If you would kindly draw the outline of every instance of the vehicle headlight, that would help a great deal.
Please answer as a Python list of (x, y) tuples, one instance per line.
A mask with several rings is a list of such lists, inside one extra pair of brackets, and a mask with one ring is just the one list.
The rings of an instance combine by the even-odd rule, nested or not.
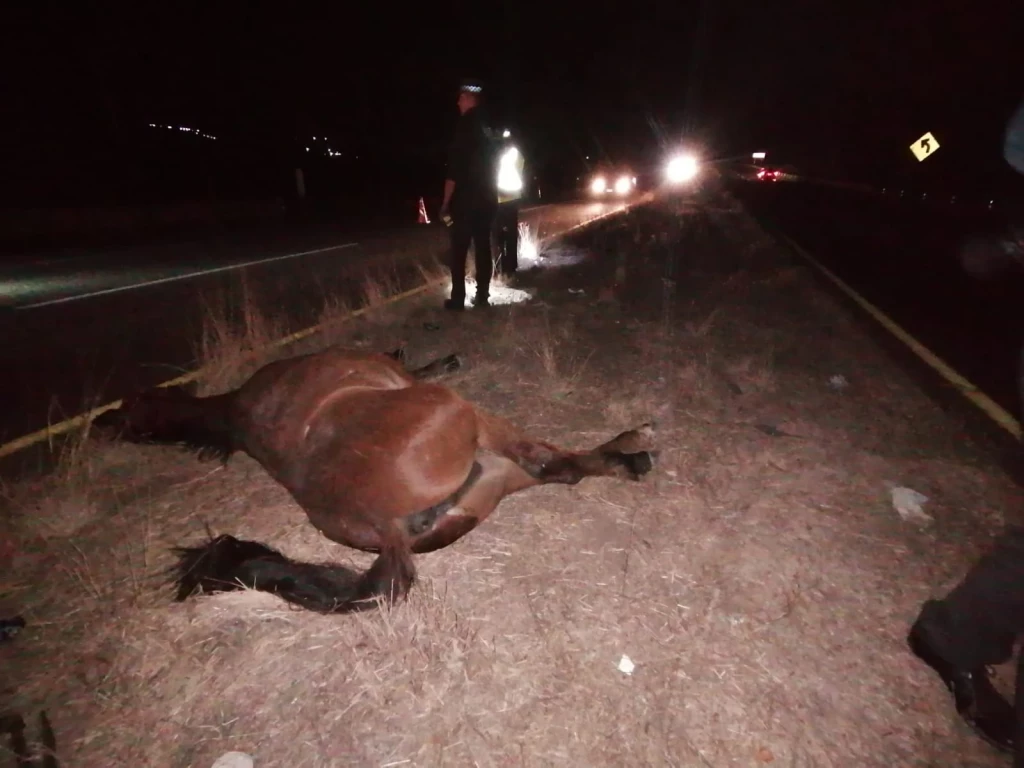
[(699, 168), (698, 163), (695, 157), (691, 155), (683, 155), (672, 158), (666, 166), (666, 176), (669, 182), (674, 183), (683, 183), (691, 180), (698, 174)]
[(623, 195), (628, 193), (632, 187), (631, 177), (623, 176), (616, 181), (615, 188), (616, 193)]
[(497, 184), (500, 191), (505, 192), (519, 192), (523, 186), (523, 182), (522, 177), (518, 170), (517, 163), (519, 159), (519, 150), (515, 147), (510, 147), (500, 157), (498, 177)]
[(601, 194), (605, 192), (606, 188), (606, 179), (602, 176), (598, 176), (592, 181), (591, 190), (594, 194)]

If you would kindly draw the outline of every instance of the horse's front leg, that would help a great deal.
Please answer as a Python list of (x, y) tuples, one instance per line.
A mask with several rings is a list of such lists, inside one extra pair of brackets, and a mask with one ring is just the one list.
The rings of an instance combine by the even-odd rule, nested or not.
[(631, 480), (639, 480), (653, 469), (655, 454), (653, 447), (654, 430), (652, 424), (645, 424), (640, 427), (625, 432), (589, 451), (583, 452), (561, 451), (552, 455), (539, 466), (536, 476), (543, 483), (575, 484), (586, 477), (608, 476)]
[(574, 484), (588, 476), (607, 476), (638, 480), (653, 468), (655, 427), (649, 423), (623, 433), (589, 451), (574, 452), (546, 442), (533, 439), (517, 431), (507, 420), (488, 414), (481, 418), (481, 445), (508, 457), (540, 483)]
[[(414, 378), (422, 380), (441, 377), (448, 374), (456, 372), (462, 368), (462, 361), (455, 353), (432, 361), (416, 369), (407, 370)], [(409, 359), (404, 348), (398, 348), (388, 353), (388, 356), (405, 366)]]
[(462, 366), (462, 361), (457, 355), (453, 354), (435, 360), (425, 365), (410, 371), (410, 373), (414, 378), (422, 380), (442, 377), (460, 370)]

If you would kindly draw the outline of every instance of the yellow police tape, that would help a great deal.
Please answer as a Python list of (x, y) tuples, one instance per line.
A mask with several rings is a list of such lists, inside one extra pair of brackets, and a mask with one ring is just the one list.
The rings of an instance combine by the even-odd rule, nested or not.
[[(104, 412), (119, 408), (123, 401), (118, 399), (71, 418), (23, 436), (0, 446), (0, 458), (8, 456), (35, 444), (85, 426)], [(329, 324), (341, 324), (388, 304), (395, 303), (442, 284), (450, 278), (443, 277), (398, 294), (371, 306), (362, 307), (336, 320), (318, 324), (296, 332), (275, 341), (260, 350), (252, 352), (251, 356), (257, 356), (316, 334)], [(620, 208), (592, 217), (561, 232), (539, 239), (541, 244), (573, 232), (608, 216), (628, 210), (633, 205), (626, 205)], [(209, 365), (156, 385), (160, 388), (179, 386), (201, 378)], [(633, 206), (650, 198), (646, 197), (636, 201)]]
[(931, 351), (876, 307), (855, 291), (840, 278), (819, 262), (789, 237), (782, 235), (792, 249), (820, 271), (886, 329), (911, 349), (914, 353), (946, 379), (966, 398), (1016, 439), (1020, 440), (1022, 436), (1022, 429), (1020, 424), (1014, 417), (968, 380)]

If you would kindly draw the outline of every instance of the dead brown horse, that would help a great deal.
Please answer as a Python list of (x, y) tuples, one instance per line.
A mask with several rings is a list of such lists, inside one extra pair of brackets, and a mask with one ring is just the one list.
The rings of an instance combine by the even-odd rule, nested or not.
[(368, 571), (360, 574), (339, 566), (299, 563), (264, 545), (221, 535), (203, 546), (177, 549), (177, 600), (184, 600), (198, 588), (211, 592), (249, 587), (277, 594), (285, 600), (311, 610), (336, 614), (361, 610), (403, 598), (416, 579), (412, 553), (426, 553), (448, 546), (478, 526), (507, 495), (546, 483), (574, 484), (589, 476), (606, 476), (637, 480), (653, 468), (653, 427), (649, 424), (624, 433), (590, 451), (572, 452), (526, 435), (504, 419), (477, 408), (450, 389), (430, 380), (459, 364), (454, 355), (409, 372), (400, 356), (333, 348), (276, 362), (263, 367), (238, 389), (223, 395), (196, 398), (180, 390), (158, 390), (137, 396), (97, 419), (97, 425), (118, 429), (124, 440), (181, 444), (224, 459), (240, 449), (252, 457), (293, 496), (316, 528), (338, 544), (380, 554)]

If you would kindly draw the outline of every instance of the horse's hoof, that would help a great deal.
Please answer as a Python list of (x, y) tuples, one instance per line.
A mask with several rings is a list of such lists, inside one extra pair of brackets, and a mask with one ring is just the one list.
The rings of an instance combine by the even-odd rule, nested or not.
[(619, 435), (613, 442), (616, 451), (626, 454), (635, 454), (646, 451), (654, 450), (656, 433), (653, 424), (647, 423)]
[(638, 453), (623, 454), (622, 460), (633, 479), (639, 479), (649, 473), (654, 468), (654, 455), (648, 451), (636, 452)]

